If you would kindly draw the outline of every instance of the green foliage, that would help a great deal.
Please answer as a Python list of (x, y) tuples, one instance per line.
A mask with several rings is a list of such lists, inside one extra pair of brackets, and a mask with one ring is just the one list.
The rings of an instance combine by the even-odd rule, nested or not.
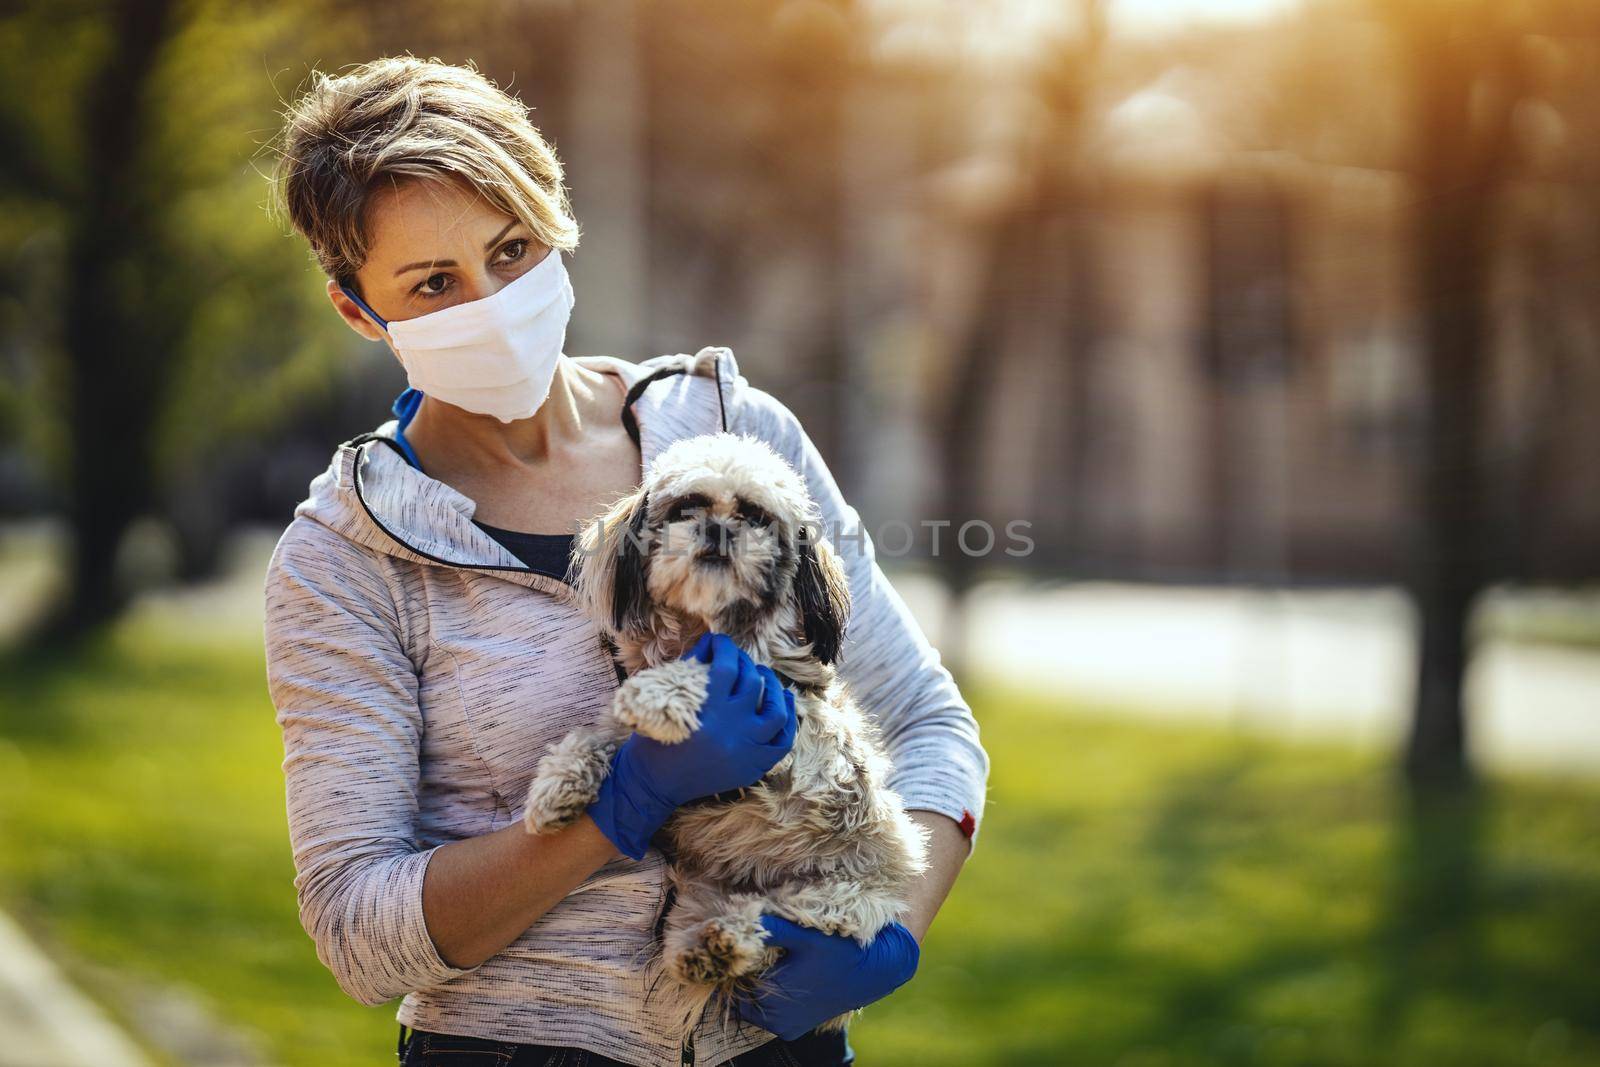
[[(1480, 799), (1408, 808), (1382, 763), (1358, 752), (1263, 745), (1219, 731), (1131, 724), (1090, 708), (1052, 706), (1029, 694), (981, 684), (970, 689), (994, 763), (990, 806), (973, 859), (931, 932), (917, 979), (861, 1017), (851, 1036), (865, 1064), (1309, 1065), (1592, 1064), (1600, 1055), (1600, 801), (1594, 789), (1519, 781), (1493, 784)], [(227, 1021), (262, 1034), (279, 1062), (310, 1067), (379, 1063), (392, 1049), (394, 1005), (363, 1009), (338, 991), (296, 920), (280, 771), (282, 749), (256, 645), (183, 632), (147, 620), (126, 625), (81, 658), (0, 664), (8, 684), (0, 712), (0, 903), (69, 952), (150, 980), (193, 987)]]
[[(138, 335), (107, 336), (98, 361), (147, 360), (139, 380), (156, 380), (151, 434), (159, 481), (203, 463), (218, 441), (242, 433), (268, 433), (300, 399), (332, 392), (334, 370), (356, 343), (327, 310), (320, 277), (302, 241), (269, 219), (265, 210), (280, 110), (309, 70), (325, 56), (362, 48), (359, 13), (337, 14), (294, 0), (269, 5), (202, 0), (178, 5), (148, 79), (117, 119), (137, 132), (133, 158), (116, 180), (139, 211), (112, 232), (85, 232), (93, 126), (86, 112), (99, 78), (120, 59), (116, 4), (27, 5), (0, 18), (0, 56), (9, 74), (0, 101), (0, 267), (0, 335), (15, 349), (22, 373), (0, 382), (0, 410), (9, 440), (21, 440), (61, 478), (67, 477), (72, 394), (87, 386), (68, 372), (62, 323), (87, 312), (86, 299), (115, 304)], [(85, 292), (82, 256), (102, 258), (110, 276), (102, 291)]]

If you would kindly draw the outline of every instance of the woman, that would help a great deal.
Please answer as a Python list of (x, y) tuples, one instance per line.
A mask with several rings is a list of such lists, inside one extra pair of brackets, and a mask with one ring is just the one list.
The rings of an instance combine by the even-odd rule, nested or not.
[[(921, 940), (972, 848), (989, 766), (972, 717), (950, 677), (874, 561), (872, 545), (795, 416), (743, 377), (726, 348), (642, 362), (561, 352), (573, 299), (561, 255), (578, 244), (558, 161), (518, 103), (473, 70), (404, 57), (374, 61), (338, 78), (319, 76), (286, 116), (277, 203), (317, 256), (333, 307), (357, 334), (389, 345), (409, 376), (389, 422), (340, 446), (277, 544), (265, 579), (267, 679), (284, 737), (287, 804), (301, 920), (343, 991), (370, 1006), (404, 995), (398, 1011), (402, 1063), (836, 1064), (853, 1062), (845, 1036), (815, 1033), (819, 1021), (882, 997), (913, 974)], [(740, 1004), (733, 1019), (705, 1018), (686, 1045), (668, 1041), (639, 970), (665, 903), (663, 857), (652, 847), (635, 862), (617, 842), (647, 840), (654, 825), (628, 825), (615, 801), (548, 837), (526, 834), (520, 816), (528, 782), (544, 748), (605, 707), (620, 677), (598, 631), (577, 609), (565, 571), (574, 530), (638, 484), (650, 459), (674, 439), (723, 428), (765, 438), (805, 475), (848, 570), (855, 607), (839, 669), (868, 713), (879, 719), (895, 770), (890, 783), (931, 833), (932, 862), (906, 917), (867, 947), (769, 918), (772, 941), (786, 951), (772, 973), (774, 995)], [(728, 683), (708, 693), (699, 732), (720, 731), (706, 743), (659, 747), (613, 766), (619, 796), (679, 782), (672, 804), (758, 780), (792, 743), (792, 710), (774, 673), (754, 666), (721, 634), (693, 649)]]

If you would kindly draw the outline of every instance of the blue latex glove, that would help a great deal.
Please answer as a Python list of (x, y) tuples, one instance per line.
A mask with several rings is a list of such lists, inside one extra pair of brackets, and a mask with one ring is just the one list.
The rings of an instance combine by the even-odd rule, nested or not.
[(706, 634), (680, 658), (694, 658), (708, 665), (708, 685), (697, 729), (681, 743), (666, 745), (635, 733), (619, 747), (589, 813), (605, 836), (623, 853), (636, 861), (644, 856), (651, 838), (681, 803), (756, 783), (792, 749), (796, 728), (794, 697), (770, 668), (756, 665), (726, 634)]
[(762, 976), (763, 994), (736, 1002), (740, 1017), (787, 1040), (794, 1040), (827, 1020), (887, 996), (914, 975), (920, 958), (920, 946), (907, 927), (892, 921), (864, 948), (852, 937), (824, 933), (767, 913), (760, 920), (768, 933), (767, 944), (784, 948), (785, 954)]

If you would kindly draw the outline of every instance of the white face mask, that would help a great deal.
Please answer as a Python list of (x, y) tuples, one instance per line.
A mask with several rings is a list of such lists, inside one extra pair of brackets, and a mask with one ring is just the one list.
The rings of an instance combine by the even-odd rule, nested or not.
[(560, 355), (575, 298), (559, 249), (551, 248), (537, 265), (490, 296), (400, 321), (386, 322), (346, 286), (343, 291), (387, 331), (407, 372), (409, 384), (421, 392), (468, 411), (488, 415), (507, 423), (533, 415), (547, 398)]

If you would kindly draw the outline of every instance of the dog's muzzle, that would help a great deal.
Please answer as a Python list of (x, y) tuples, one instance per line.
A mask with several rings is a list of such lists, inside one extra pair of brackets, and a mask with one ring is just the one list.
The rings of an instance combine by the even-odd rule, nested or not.
[(719, 522), (709, 522), (702, 533), (700, 547), (696, 554), (697, 560), (716, 565), (726, 564), (731, 561), (734, 548), (735, 534), (725, 525)]

